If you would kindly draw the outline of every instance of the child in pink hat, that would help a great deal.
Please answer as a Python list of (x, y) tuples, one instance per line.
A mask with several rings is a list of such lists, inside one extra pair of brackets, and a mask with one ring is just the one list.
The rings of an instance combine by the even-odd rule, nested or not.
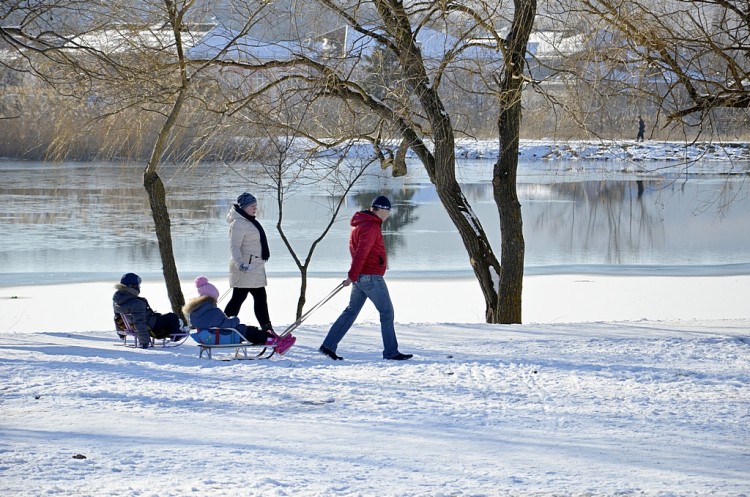
[(265, 331), (253, 326), (241, 324), (238, 317), (229, 317), (216, 306), (219, 298), (219, 290), (204, 276), (200, 276), (195, 279), (195, 283), (199, 296), (187, 303), (183, 309), (193, 327), (200, 331), (212, 328), (235, 328), (247, 340), (253, 344), (266, 345), (275, 345), (275, 352), (282, 355), (292, 347), (297, 340), (291, 334), (281, 338), (271, 331)]

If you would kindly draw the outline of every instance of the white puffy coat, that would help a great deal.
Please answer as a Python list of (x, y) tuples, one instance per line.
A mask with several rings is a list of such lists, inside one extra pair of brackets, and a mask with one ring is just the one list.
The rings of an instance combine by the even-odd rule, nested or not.
[[(229, 265), (230, 271), (229, 285), (233, 288), (256, 288), (265, 287), (267, 283), (265, 264), (261, 257), (261, 240), (260, 233), (253, 223), (244, 217), (232, 207), (227, 215), (226, 219), (229, 224), (230, 247), (231, 257)], [(245, 272), (240, 271), (239, 266), (243, 263), (250, 263), (250, 269)]]

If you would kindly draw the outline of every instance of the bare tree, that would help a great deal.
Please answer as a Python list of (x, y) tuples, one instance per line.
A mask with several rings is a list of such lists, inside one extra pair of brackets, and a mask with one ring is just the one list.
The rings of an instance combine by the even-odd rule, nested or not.
[[(276, 201), (277, 212), (276, 229), (293, 260), (300, 274), (300, 288), (295, 311), (295, 321), (301, 317), (307, 300), (308, 274), (316, 249), (326, 236), (337, 219), (349, 193), (371, 165), (376, 161), (376, 157), (350, 158), (346, 149), (328, 152), (310, 144), (309, 140), (295, 135), (293, 129), (281, 130), (269, 126), (266, 130), (267, 137), (255, 140), (255, 146), (263, 150), (263, 156), (256, 159), (257, 165), (264, 172), (260, 178), (243, 178), (261, 188), (270, 186)], [(299, 190), (312, 187), (324, 194), (329, 203), (329, 215), (319, 234), (305, 241), (310, 243), (303, 249), (294, 246), (288, 234), (284, 221), (286, 200)]]
[[(585, 20), (589, 37), (594, 43), (596, 57), (581, 57), (576, 71), (582, 80), (587, 80), (600, 91), (603, 83), (609, 85), (613, 93), (627, 93), (651, 102), (663, 116), (663, 125), (697, 129), (697, 133), (735, 131), (739, 119), (747, 124), (747, 110), (750, 106), (750, 4), (745, 1), (717, 0), (669, 0), (663, 1), (641, 0), (620, 1), (600, 0), (585, 0), (562, 3), (565, 11)], [(591, 81), (589, 74), (606, 74), (598, 82)], [(732, 118), (733, 124), (723, 127), (720, 122)]]
[(500, 276), (499, 297), (494, 311), (502, 323), (521, 323), (521, 296), (525, 250), (525, 242), (523, 237), (521, 207), (517, 194), (516, 181), (521, 121), (522, 117), (521, 98), (524, 82), (524, 76), (526, 49), (536, 14), (536, 1), (514, 0), (515, 10), (510, 32), (505, 42), (504, 61), (504, 68), (498, 83), (500, 87), (500, 115), (498, 121), (500, 144), (500, 154), (493, 172), (493, 190), (495, 201), (499, 209), (502, 242), (501, 249), (503, 270)]
[(305, 182), (311, 181), (319, 188), (325, 190), (330, 201), (330, 214), (322, 231), (311, 241), (306, 253), (302, 258), (292, 244), (286, 233), (283, 223), (284, 207), (284, 200), (295, 186), (292, 182), (283, 181), (281, 177), (275, 182), (278, 205), (278, 217), (276, 227), (286, 247), (293, 258), (301, 276), (300, 290), (295, 313), (295, 319), (300, 319), (306, 302), (306, 295), (309, 269), (315, 250), (328, 233), (336, 220), (346, 200), (347, 196), (358, 180), (375, 160), (374, 158), (356, 159), (348, 159), (346, 153), (333, 157), (320, 157), (315, 154), (304, 159), (295, 161), (298, 168), (304, 169)]
[[(90, 101), (98, 108), (93, 119), (80, 127), (79, 132), (101, 126), (114, 116), (129, 115), (135, 119), (128, 123), (131, 131), (140, 129), (139, 123), (149, 122), (147, 129), (153, 133), (151, 148), (143, 174), (143, 184), (149, 198), (168, 294), (173, 311), (181, 315), (184, 302), (172, 246), (171, 227), (164, 185), (158, 173), (159, 165), (171, 156), (175, 157), (179, 152), (174, 146), (176, 135), (185, 129), (185, 110), (189, 100), (194, 107), (209, 107), (205, 91), (214, 87), (203, 82), (204, 75), (210, 75), (214, 60), (192, 65), (187, 54), (188, 39), (192, 37), (189, 16), (197, 9), (195, 0), (154, 0), (150, 2), (118, 2), (105, 6), (71, 0), (60, 0), (31, 9), (20, 3), (15, 12), (4, 13), (6, 19), (17, 18), (20, 25), (0, 28), (0, 35), (23, 55), (28, 63), (25, 69), (63, 96), (78, 101)], [(204, 122), (198, 142), (205, 143), (222, 122), (222, 113), (212, 109), (202, 114), (216, 114), (215, 122)], [(236, 30), (238, 37), (247, 32), (262, 14), (262, 4), (257, 10), (243, 11), (243, 21)], [(235, 40), (229, 39), (218, 49), (221, 54), (230, 49)], [(204, 149), (202, 145), (190, 152), (199, 158)], [(140, 114), (150, 115), (151, 120), (144, 120)]]
[[(345, 138), (339, 131), (350, 128), (349, 137), (371, 141), (385, 164), (401, 165), (406, 150), (410, 149), (425, 168), (444, 207), (462, 239), (486, 302), (487, 322), (520, 323), (524, 249), (520, 206), (515, 189), (521, 110), (520, 96), (526, 79), (524, 72), (526, 47), (536, 11), (536, 1), (517, 0), (512, 7), (478, 2), (472, 7), (456, 2), (428, 2), (405, 4), (395, 0), (379, 0), (355, 3), (318, 0), (318, 4), (331, 14), (325, 19), (337, 19), (347, 30), (343, 51), (314, 51), (310, 46), (291, 48), (287, 56), (266, 62), (261, 68), (269, 74), (268, 88), (274, 88), (288, 98), (303, 94), (322, 113), (333, 107), (339, 120), (334, 133), (327, 135), (319, 122), (302, 121), (300, 127), (305, 135), (318, 138), (321, 144), (331, 146)], [(445, 79), (459, 80), (467, 77), (497, 96), (502, 110), (497, 122), (502, 153), (494, 169), (493, 184), (501, 227), (502, 266), (494, 254), (490, 240), (456, 179), (455, 139), (456, 133), (440, 92)], [(372, 79), (366, 71), (376, 47), (393, 55), (382, 58), (398, 65), (398, 77)], [(510, 13), (510, 33), (505, 40), (494, 27), (504, 9)], [(394, 151), (381, 144), (394, 139), (399, 142)], [(476, 58), (478, 51), (484, 54), (483, 61)]]

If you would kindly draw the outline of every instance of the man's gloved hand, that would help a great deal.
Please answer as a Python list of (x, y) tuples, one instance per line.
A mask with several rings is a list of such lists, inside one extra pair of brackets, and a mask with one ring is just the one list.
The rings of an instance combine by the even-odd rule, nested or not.
[(239, 267), (240, 271), (245, 272), (249, 270), (250, 268), (250, 264), (245, 263), (241, 263)]

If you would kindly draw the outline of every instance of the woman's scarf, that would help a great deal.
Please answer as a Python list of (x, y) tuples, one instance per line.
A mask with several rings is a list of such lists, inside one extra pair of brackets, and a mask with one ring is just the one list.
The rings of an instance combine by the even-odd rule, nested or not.
[(266, 233), (261, 225), (256, 219), (256, 217), (248, 214), (243, 210), (238, 206), (240, 205), (235, 204), (234, 207), (237, 212), (242, 216), (253, 224), (259, 232), (260, 236), (261, 248), (261, 256), (262, 260), (267, 261), (270, 257), (270, 250), (268, 244)]

